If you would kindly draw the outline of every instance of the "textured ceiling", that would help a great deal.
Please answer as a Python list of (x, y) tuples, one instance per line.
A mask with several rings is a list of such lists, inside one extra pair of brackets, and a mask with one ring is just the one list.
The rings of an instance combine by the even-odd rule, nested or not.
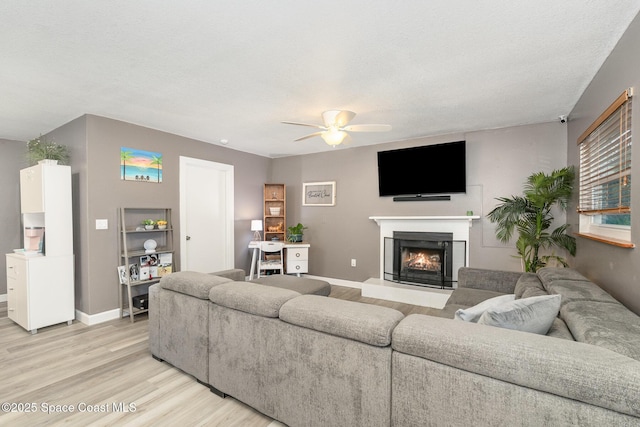
[(433, 0), (406, 1), (290, 0), (267, 1), (161, 0), (131, 1), (39, 0), (1, 0), (0, 5), (0, 139), (28, 140), (89, 112), (216, 144), (226, 138), (229, 148), (274, 157), (332, 150), (320, 138), (292, 141), (315, 130), (279, 123), (284, 120), (320, 124), (323, 110), (348, 109), (357, 113), (351, 124), (380, 123), (392, 125), (393, 131), (382, 133), (353, 133), (351, 143), (335, 149), (448, 133), (552, 121), (569, 112), (640, 8), (640, 0), (489, 1)]

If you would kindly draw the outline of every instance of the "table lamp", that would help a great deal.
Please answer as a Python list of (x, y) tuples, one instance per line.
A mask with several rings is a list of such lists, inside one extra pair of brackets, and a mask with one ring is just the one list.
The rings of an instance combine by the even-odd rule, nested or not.
[(251, 229), (254, 233), (253, 240), (256, 241), (260, 241), (262, 240), (260, 232), (261, 231), (263, 230), (262, 220), (251, 220)]

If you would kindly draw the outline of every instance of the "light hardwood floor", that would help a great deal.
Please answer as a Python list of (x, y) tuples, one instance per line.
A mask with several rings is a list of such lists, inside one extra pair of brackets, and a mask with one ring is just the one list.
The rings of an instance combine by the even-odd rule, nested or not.
[[(111, 321), (89, 327), (75, 320), (72, 325), (62, 324), (40, 329), (37, 334), (32, 335), (7, 318), (7, 303), (0, 303), (0, 401), (3, 405), (0, 415), (0, 425), (25, 426), (65, 425), (70, 426), (208, 426), (283, 426), (277, 422), (230, 397), (223, 399), (212, 393), (192, 377), (167, 364), (153, 359), (148, 351), (147, 319), (141, 315), (133, 325), (126, 319)], [(433, 309), (361, 297), (359, 289), (332, 286), (331, 297), (387, 306), (397, 309), (405, 314), (418, 313), (429, 314)], [(6, 404), (10, 405), (15, 412), (7, 411)]]

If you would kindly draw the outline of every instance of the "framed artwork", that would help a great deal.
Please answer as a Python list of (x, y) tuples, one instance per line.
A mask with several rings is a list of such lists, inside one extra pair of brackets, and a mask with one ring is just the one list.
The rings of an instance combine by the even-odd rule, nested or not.
[(158, 183), (162, 182), (162, 154), (157, 152), (153, 152), (124, 147), (121, 147), (121, 159), (120, 172), (121, 180), (143, 182)]
[(303, 195), (302, 193), (303, 206), (335, 206), (336, 190), (336, 181), (327, 181), (325, 182), (315, 182), (303, 183)]

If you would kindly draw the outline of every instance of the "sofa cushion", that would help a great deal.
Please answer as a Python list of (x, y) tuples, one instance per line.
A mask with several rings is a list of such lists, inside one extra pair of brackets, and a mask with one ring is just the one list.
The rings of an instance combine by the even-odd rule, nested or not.
[(280, 288), (293, 290), (302, 294), (311, 294), (327, 296), (331, 293), (331, 285), (327, 282), (323, 280), (276, 274), (252, 280), (249, 282), (262, 284), (267, 286), (271, 286)]
[(546, 335), (558, 314), (560, 307), (561, 296), (557, 295), (547, 295), (536, 297), (516, 300), (491, 308), (484, 312), (477, 323), (498, 327)]
[(485, 311), (489, 309), (503, 304), (509, 302), (514, 301), (516, 295), (512, 294), (506, 294), (494, 297), (481, 302), (471, 307), (460, 309), (455, 312), (454, 319), (470, 322), (477, 322)]
[(582, 281), (587, 280), (584, 276), (575, 270), (570, 268), (554, 267), (545, 267), (538, 269), (536, 273), (542, 282), (545, 286), (550, 283), (557, 280), (575, 280)]
[(578, 341), (606, 348), (636, 360), (640, 361), (640, 317), (635, 314), (618, 302), (614, 303), (607, 303), (592, 301), (572, 301), (562, 305), (561, 316), (565, 321), (575, 339)]
[(466, 308), (469, 307), (474, 306), (486, 300), (496, 297), (506, 295), (505, 293), (481, 289), (465, 288), (456, 288), (447, 301), (446, 305), (459, 305)]
[(210, 289), (209, 299), (216, 304), (229, 308), (265, 317), (277, 318), (281, 307), (286, 301), (301, 295), (300, 293), (290, 290), (278, 288), (267, 287), (260, 284), (245, 282), (229, 282), (214, 287)]
[(208, 299), (210, 289), (224, 283), (231, 282), (231, 279), (204, 273), (191, 271), (182, 271), (169, 274), (162, 277), (159, 283), (162, 288), (193, 296), (200, 299)]
[(547, 289), (550, 294), (558, 294), (562, 295), (562, 305), (574, 301), (596, 301), (617, 304), (618, 301), (601, 288), (594, 283), (587, 280), (573, 280), (559, 279), (547, 284)]
[[(531, 296), (539, 296), (548, 294), (543, 287), (542, 283), (538, 277), (535, 273), (525, 272), (527, 273), (523, 273), (516, 283), (514, 292), (517, 299), (524, 298)], [(526, 292), (527, 296), (524, 295)]]
[(392, 332), (395, 327), (404, 317), (402, 313), (394, 309), (351, 301), (340, 300), (333, 298), (326, 298), (315, 295), (305, 295), (290, 300), (283, 304), (280, 310), (280, 319), (288, 323), (337, 336), (359, 341), (368, 344), (381, 347), (390, 345)]

